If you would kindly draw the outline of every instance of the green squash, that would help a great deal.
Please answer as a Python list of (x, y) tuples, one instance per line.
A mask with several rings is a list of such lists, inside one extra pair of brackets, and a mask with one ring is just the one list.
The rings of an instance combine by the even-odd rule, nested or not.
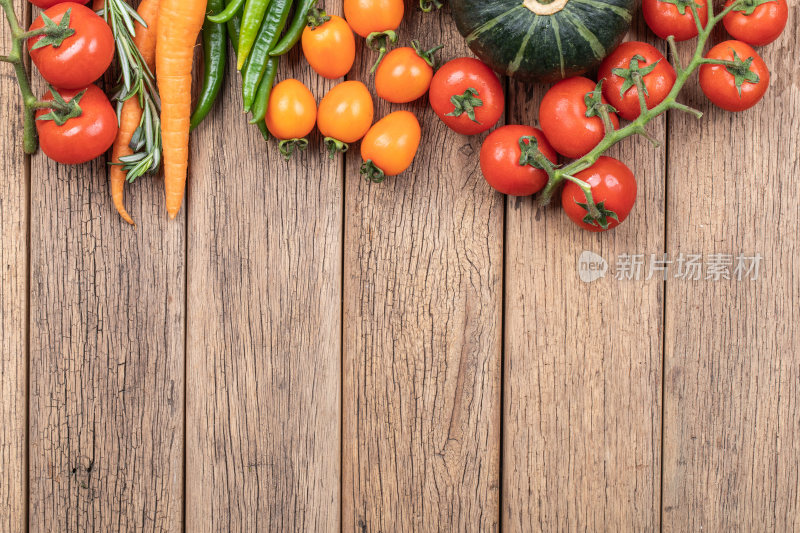
[(550, 82), (582, 74), (594, 68), (618, 46), (630, 28), (635, 0), (501, 0), (450, 0), (451, 12), (459, 31), (475, 54), (496, 71), (518, 79)]

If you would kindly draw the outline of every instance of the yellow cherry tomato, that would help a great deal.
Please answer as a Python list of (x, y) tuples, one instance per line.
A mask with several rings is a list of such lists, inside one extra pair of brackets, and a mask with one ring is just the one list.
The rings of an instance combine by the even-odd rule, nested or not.
[(308, 88), (300, 81), (293, 79), (289, 79), (280, 83), (273, 88), (268, 105), (265, 120), (267, 127), (272, 135), (281, 141), (280, 146), (281, 153), (288, 159), (292, 154), (295, 148), (305, 149), (309, 143), (305, 138), (314, 128), (317, 115), (317, 106), (314, 97)]
[(365, 38), (374, 33), (396, 30), (402, 22), (404, 14), (404, 0), (344, 0), (344, 14), (349, 25), (356, 33)]
[(421, 136), (421, 129), (417, 118), (411, 113), (407, 111), (398, 111), (392, 113), (376, 123), (367, 133), (362, 142), (361, 153), (364, 163), (361, 169), (362, 174), (369, 180), (377, 183), (383, 181), (386, 176), (395, 176), (407, 170), (411, 165), (419, 147)]
[(425, 95), (429, 90), (434, 73), (433, 67), (435, 63), (433, 56), (442, 46), (426, 51), (422, 50), (418, 41), (413, 41), (413, 47), (397, 48), (386, 55), (378, 66), (375, 77), (375, 85), (378, 96), (391, 103), (407, 103), (418, 99)]
[(345, 20), (335, 15), (327, 15), (321, 19), (313, 21), (302, 33), (302, 49), (309, 64), (319, 75), (328, 79), (336, 79), (345, 76), (352, 68), (355, 58), (355, 39), (352, 31)]
[(366, 86), (358, 81), (348, 81), (335, 85), (320, 102), (318, 114), (318, 128), (325, 137), (325, 143), (329, 150), (332, 159), (337, 152), (344, 152), (348, 150), (348, 145), (362, 139), (372, 125), (374, 114), (374, 106), (372, 97)]

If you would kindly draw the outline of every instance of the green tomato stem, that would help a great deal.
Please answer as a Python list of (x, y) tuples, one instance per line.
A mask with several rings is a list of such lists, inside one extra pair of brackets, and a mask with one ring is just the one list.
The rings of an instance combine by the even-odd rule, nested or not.
[[(713, 30), (729, 12), (743, 5), (744, 0), (737, 0), (717, 15), (713, 15), (713, 2), (708, 1), (709, 17), (708, 23), (703, 29), (696, 7), (691, 7), (698, 27), (698, 42), (692, 58), (686, 68), (682, 67), (673, 37), (667, 39), (672, 51), (676, 67), (677, 78), (672, 90), (662, 102), (650, 110), (643, 106), (643, 111), (638, 118), (621, 129), (615, 130), (607, 128), (605, 137), (592, 151), (562, 168), (549, 171), (549, 182), (539, 196), (539, 203), (543, 206), (549, 204), (553, 196), (565, 179), (571, 179), (573, 175), (595, 164), (599, 158), (613, 146), (625, 139), (634, 135), (643, 135), (653, 141), (655, 140), (646, 133), (645, 126), (654, 119), (672, 109), (689, 113), (698, 118), (702, 117), (703, 113), (678, 102), (677, 98), (693, 73), (706, 62), (703, 56), (704, 50)], [(596, 208), (593, 202), (589, 201), (589, 206)]]
[(26, 36), (20, 25), (12, 4), (11, 0), (0, 0), (0, 4), (5, 14), (12, 36), (12, 43), (11, 52), (2, 60), (13, 65), (24, 104), (23, 129), (23, 146), (25, 154), (34, 154), (38, 148), (38, 138), (35, 123), (35, 112), (40, 102), (33, 94), (28, 73), (23, 60), (23, 46)]

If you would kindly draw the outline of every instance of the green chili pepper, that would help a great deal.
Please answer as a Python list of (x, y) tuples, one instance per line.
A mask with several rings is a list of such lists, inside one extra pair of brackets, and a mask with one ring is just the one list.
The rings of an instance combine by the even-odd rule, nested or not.
[(296, 10), (292, 21), (284, 36), (274, 47), (269, 53), (270, 56), (275, 57), (288, 53), (297, 43), (301, 38), (304, 30), (308, 23), (308, 15), (310, 10), (315, 7), (317, 0), (302, 0)]
[[(239, 13), (230, 20), (227, 23), (228, 34), (235, 53), (238, 46), (238, 42), (239, 38), (241, 21), (241, 13)], [(260, 121), (257, 126), (266, 142), (271, 138), (268, 130), (264, 121)]]
[[(238, 12), (226, 23), (228, 34), (235, 53), (238, 48), (242, 17), (242, 13)], [(234, 2), (238, 0), (232, 0)]]
[[(227, 30), (226, 25), (212, 22), (205, 20), (203, 31), (204, 65), (205, 63), (203, 84), (195, 111), (191, 118), (191, 130), (195, 129), (207, 116), (215, 103), (223, 83), (227, 58)], [(208, 8), (213, 12), (220, 12), (224, 6), (224, 0), (208, 0)]]
[(251, 109), (252, 115), (251, 124), (256, 124), (263, 123), (265, 118), (270, 95), (276, 78), (279, 62), (279, 58), (269, 58), (264, 75), (260, 83)]
[[(228, 22), (240, 11), (246, 0), (231, 0), (223, 10), (221, 10), (216, 14), (208, 15), (207, 20), (219, 24)], [(209, 0), (209, 7), (211, 6), (211, 2)]]
[(246, 0), (244, 8), (239, 42), (237, 54), (238, 55), (237, 70), (242, 70), (257, 39), (259, 33), (259, 29), (262, 27), (267, 10), (271, 3), (270, 0)]
[[(273, 0), (268, 13), (261, 27), (244, 71), (242, 85), (244, 109), (250, 111), (261, 80), (266, 70), (269, 51), (275, 44), (280, 37), (281, 32), (287, 21), (293, 0)], [(244, 34), (244, 26), (240, 38), (240, 50)]]

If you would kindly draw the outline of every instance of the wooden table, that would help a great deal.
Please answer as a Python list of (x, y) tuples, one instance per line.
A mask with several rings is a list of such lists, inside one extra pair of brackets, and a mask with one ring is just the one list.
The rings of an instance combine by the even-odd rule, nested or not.
[[(557, 207), (539, 210), (531, 199), (508, 199), (491, 191), (479, 173), (480, 140), (448, 132), (424, 103), (414, 106), (424, 126), (423, 147), (410, 173), (374, 186), (360, 179), (358, 150), (332, 162), (325, 158), (315, 135), (310, 151), (288, 165), (242, 116), (237, 76), (231, 76), (219, 106), (193, 137), (190, 187), (179, 219), (167, 221), (161, 179), (145, 179), (128, 189), (127, 203), (139, 227), (129, 228), (112, 212), (104, 161), (69, 168), (21, 152), (19, 98), (9, 69), (3, 68), (0, 194), (2, 337), (0, 415), (0, 530), (5, 531), (275, 531), (526, 531), (541, 530), (800, 531), (800, 186), (800, 78), (798, 18), (795, 11), (780, 42), (761, 50), (774, 75), (768, 97), (754, 110), (736, 115), (713, 109), (693, 82), (683, 100), (707, 113), (703, 121), (675, 113), (651, 125), (660, 150), (643, 140), (628, 141), (614, 151), (638, 174), (638, 204), (628, 222), (611, 234), (593, 235), (577, 229)], [(617, 280), (627, 254), (678, 260), (681, 254), (763, 256), (758, 280), (693, 280), (656, 276)], [(467, 52), (447, 13), (425, 15), (412, 8), (403, 34), (446, 43), (446, 59)], [(533, 123), (544, 87), (510, 82), (507, 121)], [(606, 277), (589, 284), (579, 280), (578, 259), (583, 251), (595, 252), (610, 264)], [(280, 77), (299, 76), (320, 98), (331, 85), (311, 73), (296, 52)], [(351, 78), (364, 80), (372, 55), (362, 54)], [(657, 42), (637, 17), (637, 37)], [(379, 116), (395, 108), (379, 103)]]

